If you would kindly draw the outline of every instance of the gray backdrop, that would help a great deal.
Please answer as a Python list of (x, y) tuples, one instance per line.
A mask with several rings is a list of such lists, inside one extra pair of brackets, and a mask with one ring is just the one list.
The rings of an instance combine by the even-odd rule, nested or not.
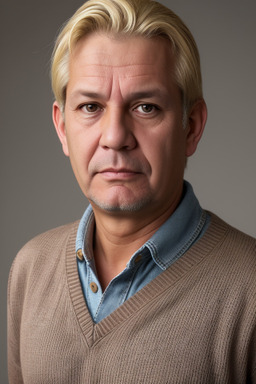
[[(0, 285), (1, 300), (0, 383), (7, 383), (6, 362), (6, 291), (8, 272), (13, 259), (19, 248), (33, 236), (52, 227), (80, 218), (87, 203), (79, 189), (73, 176), (68, 160), (64, 157), (51, 121), (51, 111), (52, 97), (49, 79), (49, 63), (54, 37), (62, 24), (83, 2), (79, 0), (22, 0), (11, 0), (1, 4), (1, 24), (0, 28), (1, 48), (1, 93), (0, 113), (1, 125), (0, 151), (1, 159), (1, 252)], [(185, 177), (191, 181), (203, 207), (212, 210), (228, 222), (251, 235), (256, 236), (255, 220), (256, 210), (255, 198), (256, 192), (256, 178), (255, 174), (256, 154), (255, 92), (256, 86), (256, 25), (255, 20), (256, 2), (252, 0), (237, 1), (231, 0), (193, 0), (163, 0), (164, 4), (169, 6), (180, 15), (190, 28), (196, 39), (201, 55), (205, 99), (208, 105), (209, 115), (206, 130), (196, 155), (189, 161)]]

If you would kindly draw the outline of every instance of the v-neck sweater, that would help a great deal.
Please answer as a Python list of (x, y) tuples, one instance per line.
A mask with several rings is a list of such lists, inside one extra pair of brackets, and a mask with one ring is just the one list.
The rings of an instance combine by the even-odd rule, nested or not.
[(93, 248), (95, 225), (95, 219), (93, 210), (91, 205), (88, 206), (79, 224), (76, 240), (76, 245), (78, 269), (79, 276), (87, 307), (95, 323), (97, 323), (107, 316), (132, 296), (176, 261), (205, 233), (210, 221), (210, 217), (201, 207), (198, 200), (194, 194), (192, 186), (186, 181), (184, 181), (182, 198), (174, 212), (154, 233), (147, 241), (132, 254), (124, 269), (108, 283), (108, 285), (103, 292), (95, 264)]
[(8, 356), (10, 384), (97, 384), (113, 384), (144, 383), (148, 384), (183, 383), (231, 384), (256, 383), (256, 240), (231, 227), (211, 213), (211, 223), (204, 236), (177, 261), (108, 316), (98, 323), (94, 323), (86, 306), (77, 270), (75, 244), (78, 222), (49, 231), (34, 238), (20, 251), (11, 268), (8, 291)]

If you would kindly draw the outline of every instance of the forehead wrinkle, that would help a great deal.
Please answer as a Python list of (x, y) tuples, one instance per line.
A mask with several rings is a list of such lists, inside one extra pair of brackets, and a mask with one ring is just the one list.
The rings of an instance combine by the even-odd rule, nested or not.
[[(102, 76), (100, 78), (106, 80), (103, 85), (102, 83), (96, 85), (92, 83), (86, 83), (82, 84), (81, 82), (77, 83), (78, 87), (73, 90), (70, 95), (71, 99), (75, 99), (77, 97), (82, 96), (96, 99), (100, 98), (105, 99), (110, 99), (112, 98), (121, 100), (129, 100), (129, 101), (141, 99), (148, 99), (157, 98), (164, 99), (168, 98), (168, 92), (162, 84), (157, 82), (150, 83), (145, 81), (134, 84), (132, 82), (127, 88), (127, 84), (120, 80), (120, 78), (129, 81), (129, 76), (111, 76), (106, 77)], [(141, 78), (149, 77), (146, 75), (141, 75)], [(99, 78), (98, 76), (93, 76), (93, 78)], [(130, 77), (136, 78), (136, 76), (132, 76)], [(88, 77), (92, 79), (92, 76)]]
[(83, 65), (86, 67), (93, 67), (91, 68), (100, 67), (115, 68), (130, 67), (128, 66), (134, 67), (139, 66), (137, 67), (145, 66), (149, 66), (154, 67), (154, 64), (145, 63), (141, 64), (135, 64), (131, 63), (119, 65), (111, 64), (89, 64), (87, 63)]
[[(80, 62), (79, 67), (75, 62), (71, 64), (70, 72), (80, 73), (84, 76), (97, 77), (108, 77), (110, 73), (116, 74), (116, 71), (120, 72), (117, 76), (123, 77), (127, 77), (128, 74), (130, 78), (131, 77), (136, 77), (146, 75), (151, 76), (156, 72), (155, 65), (146, 63), (136, 64), (131, 63), (119, 65), (109, 64), (99, 64), (101, 63), (93, 64), (83, 63), (82, 66)], [(95, 73), (99, 68), (99, 73), (95, 74)], [(125, 76), (121, 73), (125, 70)]]
[[(97, 96), (108, 99), (112, 96), (123, 99), (129, 98), (130, 99), (139, 97), (141, 94), (141, 98), (146, 97), (162, 97), (165, 93), (163, 80), (153, 64), (135, 64), (112, 66), (114, 65), (96, 64), (96, 65), (84, 63), (82, 66), (73, 65), (73, 73), (75, 78), (73, 84), (74, 86), (71, 95), (72, 99), (81, 96), (85, 96), (97, 98)], [(134, 82), (129, 83), (129, 79), (139, 79)], [(154, 76), (154, 84), (151, 84)], [(100, 82), (96, 82), (98, 78)]]
[[(120, 75), (119, 78), (121, 79), (138, 78), (146, 78), (150, 77), (149, 73), (148, 75), (144, 74), (146, 75)], [(88, 78), (110, 79), (110, 77), (105, 75), (106, 76), (102, 75), (98, 76), (96, 75), (92, 75), (94, 76), (84, 76), (85, 80), (86, 78), (90, 79)]]

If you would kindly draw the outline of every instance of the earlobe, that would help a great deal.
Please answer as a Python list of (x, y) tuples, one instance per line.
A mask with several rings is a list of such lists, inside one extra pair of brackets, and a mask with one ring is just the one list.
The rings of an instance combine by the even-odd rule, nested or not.
[(186, 156), (188, 157), (194, 154), (197, 148), (197, 146), (200, 140), (203, 133), (207, 118), (207, 109), (205, 101), (201, 99), (194, 104), (190, 111), (188, 120), (187, 133), (186, 152)]
[(58, 136), (60, 141), (61, 142), (63, 151), (66, 156), (69, 156), (69, 152), (68, 148), (66, 132), (64, 117), (62, 112), (57, 102), (55, 101), (53, 104), (52, 116), (54, 125)]

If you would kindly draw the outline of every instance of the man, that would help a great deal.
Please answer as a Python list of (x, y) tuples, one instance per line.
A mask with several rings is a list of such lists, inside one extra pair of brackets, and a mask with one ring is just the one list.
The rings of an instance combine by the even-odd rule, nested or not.
[(91, 0), (84, 4), (68, 22), (60, 34), (55, 47), (52, 65), (52, 83), (56, 100), (53, 106), (53, 120), (65, 154), (69, 156), (74, 173), (81, 188), (90, 203), (80, 222), (54, 229), (33, 239), (21, 250), (12, 267), (9, 282), (9, 383), (212, 383), (256, 383), (256, 287), (255, 283), (256, 261), (256, 241), (234, 229), (215, 216), (201, 208), (190, 185), (183, 180), (186, 158), (194, 154), (204, 129), (207, 113), (202, 91), (199, 57), (193, 37), (181, 20), (172, 12), (159, 4), (148, 0)]

